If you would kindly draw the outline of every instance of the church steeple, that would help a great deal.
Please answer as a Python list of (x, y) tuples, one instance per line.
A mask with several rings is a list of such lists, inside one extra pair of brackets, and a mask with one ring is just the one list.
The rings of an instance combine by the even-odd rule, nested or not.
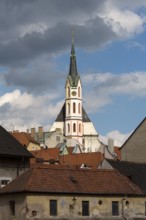
[(75, 52), (74, 41), (74, 33), (72, 33), (72, 42), (71, 51), (70, 60), (70, 64), (69, 73), (71, 86), (77, 86), (79, 77), (77, 69), (76, 58)]

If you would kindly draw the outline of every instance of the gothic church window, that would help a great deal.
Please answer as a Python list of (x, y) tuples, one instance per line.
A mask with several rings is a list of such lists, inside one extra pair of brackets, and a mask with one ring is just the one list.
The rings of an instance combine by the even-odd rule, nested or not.
[(73, 113), (76, 113), (76, 104), (77, 103), (73, 102)]
[(70, 124), (68, 124), (68, 132), (70, 132)]
[(73, 123), (73, 132), (76, 132), (76, 125), (77, 124)]
[(70, 103), (68, 103), (68, 114), (70, 114)]
[(80, 115), (80, 106), (81, 106), (79, 102), (78, 107), (78, 112)]
[(70, 87), (68, 87), (68, 97), (70, 97)]
[(80, 87), (78, 87), (78, 97), (80, 97)]

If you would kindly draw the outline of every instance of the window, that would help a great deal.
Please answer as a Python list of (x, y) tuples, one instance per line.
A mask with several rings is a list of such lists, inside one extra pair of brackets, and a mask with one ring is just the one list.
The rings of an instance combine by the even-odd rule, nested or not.
[(80, 87), (78, 87), (78, 97), (80, 97)]
[(1, 187), (5, 186), (6, 185), (11, 181), (7, 179), (3, 179), (2, 181), (1, 179)]
[(81, 110), (80, 112), (80, 102), (78, 105), (78, 112), (80, 115)]
[(60, 136), (56, 136), (56, 141), (59, 142), (60, 142)]
[(79, 124), (79, 132), (81, 132), (81, 124)]
[(68, 114), (70, 114), (70, 104), (68, 102)]
[(76, 113), (76, 104), (77, 103), (73, 102), (73, 113)]
[(76, 124), (74, 122), (73, 127), (73, 132), (76, 132)]
[(10, 213), (11, 215), (15, 215), (15, 201), (9, 201)]
[(57, 214), (57, 200), (50, 200), (50, 215), (52, 216), (56, 216)]
[(68, 97), (70, 97), (70, 87), (68, 87)]
[(114, 216), (118, 216), (119, 214), (119, 202), (117, 201), (112, 201), (112, 215)]
[(82, 201), (82, 216), (89, 216), (89, 201)]
[(70, 131), (70, 124), (68, 124), (68, 134)]

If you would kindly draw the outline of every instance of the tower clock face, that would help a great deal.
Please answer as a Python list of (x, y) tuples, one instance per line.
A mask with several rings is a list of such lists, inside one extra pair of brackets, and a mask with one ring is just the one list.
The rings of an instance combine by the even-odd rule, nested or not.
[(74, 96), (76, 96), (77, 92), (76, 94), (76, 91), (73, 91), (72, 94)]

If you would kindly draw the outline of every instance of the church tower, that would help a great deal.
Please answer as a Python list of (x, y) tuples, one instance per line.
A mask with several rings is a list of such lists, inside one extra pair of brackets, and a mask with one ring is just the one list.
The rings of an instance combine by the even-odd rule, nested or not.
[(83, 127), (82, 108), (82, 87), (80, 77), (77, 70), (76, 58), (74, 44), (74, 36), (72, 33), (72, 42), (70, 60), (70, 64), (69, 73), (67, 77), (65, 88), (66, 93), (65, 104), (65, 135), (68, 140), (68, 138), (72, 139), (76, 139), (79, 144), (82, 145), (83, 143)]
[[(101, 144), (98, 138), (99, 136), (95, 129), (93, 124), (89, 118), (83, 107), (82, 102), (82, 85), (80, 77), (77, 70), (77, 66), (76, 59), (74, 41), (74, 36), (72, 33), (72, 41), (70, 59), (69, 73), (68, 73), (65, 85), (65, 101), (56, 119), (50, 129), (50, 133), (52, 133), (52, 134), (56, 132), (56, 141), (58, 136), (57, 132), (60, 131), (62, 135), (62, 138), (66, 140), (66, 144), (68, 147), (75, 146), (79, 145), (82, 151), (85, 152), (93, 152), (98, 151), (99, 147), (100, 149)], [(57, 140), (54, 145), (54, 148), (57, 144)]]

